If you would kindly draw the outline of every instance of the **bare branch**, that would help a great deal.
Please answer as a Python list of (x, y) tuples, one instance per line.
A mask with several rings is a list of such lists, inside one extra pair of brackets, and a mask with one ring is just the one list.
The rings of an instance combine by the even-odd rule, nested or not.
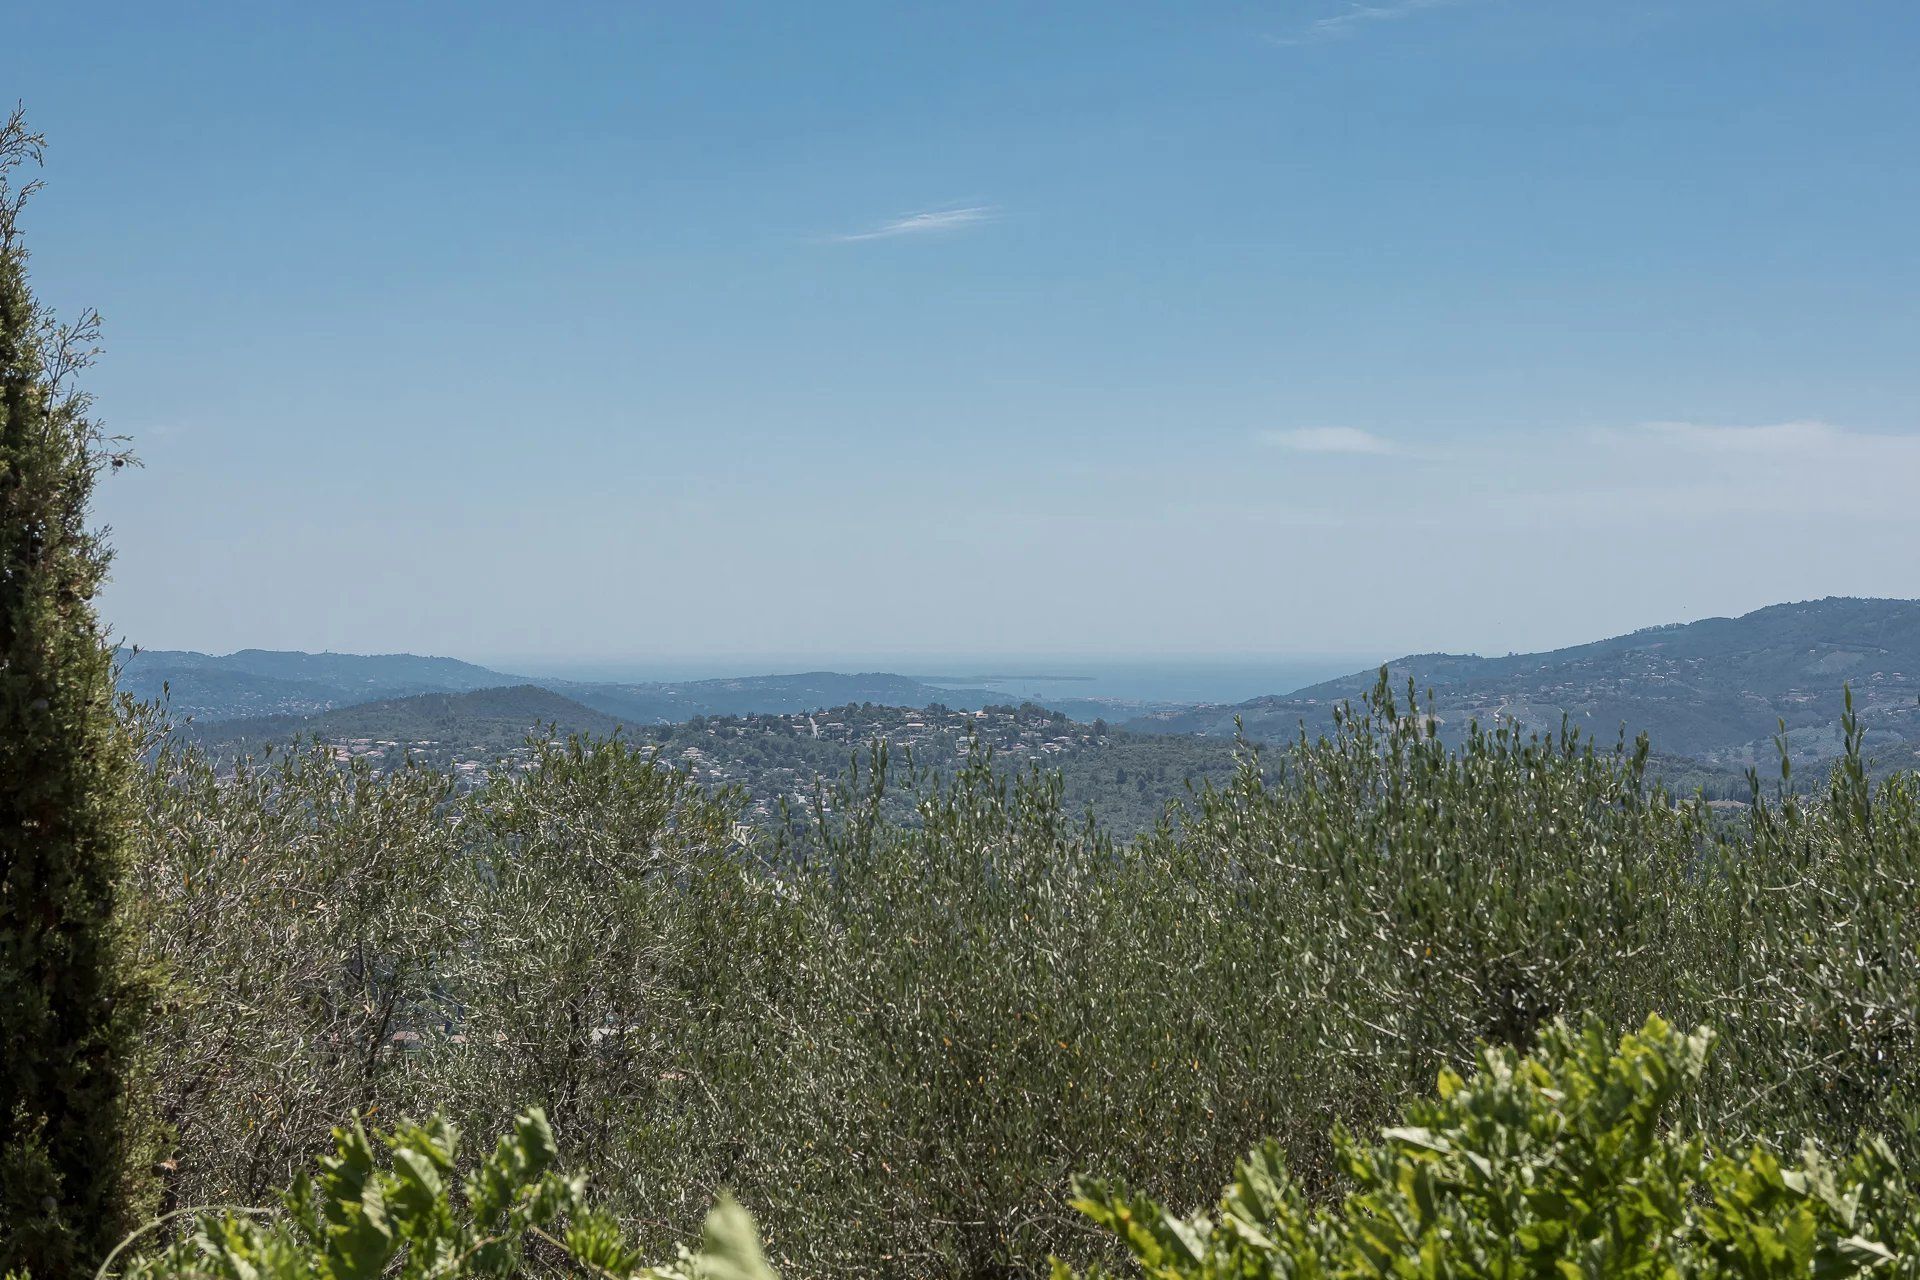
[(18, 214), (41, 184), (39, 180), (29, 181), (16, 187), (12, 179), (12, 170), (28, 164), (38, 167), (43, 162), (45, 137), (27, 127), (24, 105), (17, 103), (0, 126), (0, 248), (13, 248)]

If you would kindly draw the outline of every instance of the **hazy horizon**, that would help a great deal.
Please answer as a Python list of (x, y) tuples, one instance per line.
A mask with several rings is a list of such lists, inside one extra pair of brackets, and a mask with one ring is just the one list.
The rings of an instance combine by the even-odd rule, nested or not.
[(479, 664), (493, 669), (554, 679), (667, 682), (823, 671), (896, 674), (928, 683), (1005, 689), (1015, 696), (1034, 699), (1119, 698), (1174, 702), (1233, 701), (1295, 689), (1359, 670), (1382, 660), (1353, 655), (1133, 655), (1055, 653), (1050, 655), (820, 655), (763, 658), (759, 667), (750, 659), (690, 658), (652, 661), (557, 663), (529, 659), (509, 668), (493, 662)]
[[(544, 656), (421, 650), (417, 655), (466, 661), (506, 675), (541, 679), (623, 683), (667, 683), (822, 672), (893, 674), (937, 685), (993, 688), (1020, 698), (1047, 702), (1085, 698), (1165, 702), (1235, 702), (1270, 694), (1287, 694), (1306, 686), (1368, 670), (1402, 657), (1436, 653), (1500, 656), (1522, 651), (1507, 648), (1473, 650), (1407, 646), (1341, 653), (1267, 652), (1121, 652), (1109, 650), (1058, 650), (1050, 652), (923, 651), (811, 653), (741, 650), (692, 654)], [(1628, 634), (1633, 628), (1580, 637), (1549, 649), (1565, 648)], [(334, 653), (397, 654), (397, 650), (319, 650)], [(1667, 624), (1694, 623), (1702, 618), (1667, 619)], [(1807, 603), (1775, 600), (1774, 605)]]
[[(1100, 647), (1038, 649), (876, 649), (805, 651), (717, 646), (701, 651), (571, 650), (493, 652), (457, 646), (405, 648), (378, 644), (355, 648), (306, 644), (239, 643), (223, 646), (153, 643), (122, 636), (120, 643), (144, 650), (192, 651), (221, 657), (245, 650), (373, 655), (407, 654), (456, 659), (508, 673), (587, 679), (691, 680), (739, 675), (796, 674), (810, 671), (883, 672), (913, 676), (980, 674), (1062, 674), (1070, 668), (1185, 667), (1277, 667), (1327, 670), (1343, 675), (1404, 656), (1439, 653), (1488, 656), (1551, 651), (1626, 635), (1646, 627), (1693, 623), (1716, 617), (1736, 617), (1774, 606), (1815, 601), (1827, 596), (1776, 599), (1731, 612), (1656, 619), (1587, 634), (1569, 635), (1529, 649), (1503, 643), (1479, 646), (1405, 641), (1342, 650), (1272, 649), (1167, 649)], [(1879, 596), (1863, 598), (1906, 600), (1920, 597)]]

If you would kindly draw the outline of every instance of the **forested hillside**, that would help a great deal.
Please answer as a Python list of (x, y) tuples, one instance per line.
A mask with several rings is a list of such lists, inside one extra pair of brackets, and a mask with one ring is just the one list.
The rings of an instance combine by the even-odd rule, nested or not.
[[(1883, 766), (1903, 757), (1904, 744), (1920, 744), (1920, 601), (1831, 599), (1770, 607), (1742, 617), (1663, 626), (1563, 650), (1497, 658), (1440, 654), (1411, 655), (1386, 664), (1394, 684), (1432, 690), (1441, 731), (1457, 742), (1469, 723), (1508, 719), (1539, 730), (1556, 728), (1564, 717), (1599, 738), (1648, 733), (1664, 756), (1697, 762), (1687, 767), (1734, 776), (1775, 756), (1774, 739), (1784, 721), (1792, 755), (1803, 762), (1831, 759), (1840, 750), (1840, 690), (1850, 688)], [(202, 724), (250, 719), (259, 723), (208, 729), (210, 737), (268, 740), (296, 726), (291, 718), (424, 693), (459, 693), (526, 685), (543, 687), (602, 719), (552, 703), (550, 719), (602, 733), (617, 722), (633, 727), (677, 724), (699, 717), (799, 715), (847, 705), (975, 710), (1007, 701), (992, 690), (931, 684), (893, 674), (817, 672), (675, 682), (623, 683), (525, 679), (450, 659), (245, 651), (224, 657), (161, 651), (136, 654), (123, 663), (122, 688), (148, 701), (167, 686), (172, 714)], [(1329, 727), (1334, 708), (1367, 692), (1379, 677), (1371, 668), (1341, 679), (1235, 704), (1160, 711), (1125, 721), (1128, 731), (1232, 740), (1241, 725), (1252, 739), (1283, 740)], [(419, 739), (396, 708), (397, 722), (382, 726), (377, 712), (346, 736)], [(491, 729), (476, 734), (442, 733), (460, 751), (497, 746)], [(1071, 711), (1088, 722), (1106, 714), (1102, 702), (1076, 696)], [(304, 727), (334, 737), (336, 722), (322, 719)]]
[[(624, 721), (532, 685), (455, 694), (433, 694), (357, 705), (306, 717), (267, 717), (182, 726), (175, 731), (224, 761), (317, 742), (339, 761), (359, 761), (382, 773), (409, 763), (447, 770), (469, 787), (498, 772), (525, 769), (536, 753), (529, 741), (550, 736), (604, 739), (615, 735), (709, 787), (736, 787), (745, 794), (744, 820), (758, 824), (773, 822), (786, 808), (805, 812), (831, 795), (834, 783), (851, 768), (871, 766), (874, 747), (885, 745), (889, 769), (905, 778), (915, 770), (949, 770), (975, 746), (994, 753), (1002, 769), (1042, 768), (1061, 774), (1068, 809), (1092, 813), (1115, 834), (1126, 838), (1152, 828), (1171, 801), (1208, 782), (1222, 783), (1233, 773), (1233, 744), (1208, 739), (1124, 733), (1101, 722), (1088, 725), (1033, 705), (964, 711), (937, 704), (919, 710), (860, 703), (789, 715), (703, 716), (669, 726)], [(913, 815), (904, 793), (897, 793), (891, 808), (903, 821)]]
[(411, 762), (450, 770), (464, 778), (477, 779), (502, 766), (523, 765), (530, 757), (528, 737), (552, 734), (608, 738), (624, 730), (623, 722), (537, 686), (517, 685), (462, 693), (426, 694), (357, 704), (308, 716), (288, 715), (182, 724), (176, 731), (226, 760), (319, 742), (339, 760), (365, 760), (384, 770)]
[[(1221, 785), (1233, 772), (1236, 744), (1230, 737), (1137, 732), (1096, 720), (1085, 724), (1034, 704), (963, 710), (937, 703), (922, 709), (853, 703), (800, 713), (700, 716), (671, 726), (623, 720), (534, 685), (371, 702), (307, 717), (268, 717), (185, 725), (176, 731), (224, 760), (317, 741), (340, 760), (359, 760), (382, 772), (409, 762), (449, 770), (469, 787), (502, 770), (524, 769), (534, 755), (530, 740), (549, 736), (605, 738), (617, 735), (709, 787), (737, 787), (745, 794), (745, 820), (759, 825), (776, 820), (783, 811), (812, 808), (851, 767), (869, 767), (875, 746), (888, 748), (887, 766), (897, 774), (948, 769), (975, 744), (993, 753), (1001, 769), (1040, 768), (1061, 776), (1064, 803), (1071, 812), (1090, 812), (1115, 836), (1126, 839), (1149, 830), (1165, 815), (1169, 802), (1184, 801), (1208, 784)], [(1745, 770), (1655, 751), (1648, 769), (1680, 794), (1699, 792), (1717, 803), (1744, 802), (1752, 792)], [(910, 821), (912, 805), (896, 790), (892, 816)], [(1912, 753), (1896, 745), (1880, 769), (1900, 767)]]
[(120, 686), (140, 700), (154, 701), (166, 694), (173, 715), (211, 720), (272, 715), (302, 716), (341, 706), (430, 692), (457, 692), (515, 684), (513, 678), (455, 659), (402, 654), (364, 655), (243, 650), (222, 657), (186, 651), (130, 650), (121, 652)]
[(1209, 783), (1223, 786), (1235, 769), (1231, 744), (1196, 739), (1124, 733), (1098, 721), (1089, 726), (1032, 704), (967, 712), (936, 705), (919, 710), (852, 705), (801, 716), (705, 718), (681, 725), (638, 730), (634, 741), (657, 748), (665, 764), (686, 770), (705, 784), (744, 787), (750, 819), (761, 823), (778, 817), (781, 802), (802, 813), (823, 800), (837, 802), (833, 784), (852, 767), (871, 767), (876, 743), (888, 747), (887, 761), (899, 784), (891, 810), (898, 821), (914, 820), (909, 792), (914, 771), (949, 773), (975, 750), (989, 752), (997, 768), (1012, 773), (1036, 769), (1060, 776), (1063, 806), (1071, 813), (1088, 813), (1119, 839), (1149, 831), (1170, 803)]
[[(1493, 658), (1442, 654), (1411, 655), (1386, 664), (1396, 687), (1411, 679), (1423, 692), (1431, 688), (1443, 732), (1458, 741), (1471, 721), (1511, 720), (1544, 732), (1567, 720), (1600, 737), (1647, 732), (1663, 752), (1737, 768), (1774, 758), (1773, 737), (1784, 720), (1792, 753), (1804, 760), (1830, 759), (1842, 749), (1840, 686), (1851, 687), (1863, 723), (1881, 748), (1920, 740), (1920, 601), (1835, 599), (1773, 606), (1742, 616), (1662, 626), (1564, 650)], [(1237, 720), (1252, 737), (1289, 738), (1304, 724), (1315, 733), (1329, 723), (1333, 707), (1371, 687), (1378, 672), (1368, 671), (1280, 696), (1141, 718), (1127, 726), (1142, 731), (1233, 736)]]

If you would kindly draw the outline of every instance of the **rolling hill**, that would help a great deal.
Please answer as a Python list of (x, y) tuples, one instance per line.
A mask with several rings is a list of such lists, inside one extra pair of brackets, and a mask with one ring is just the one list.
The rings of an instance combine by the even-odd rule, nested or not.
[[(1555, 729), (1563, 718), (1602, 739), (1647, 731), (1661, 755), (1694, 760), (1718, 771), (1771, 763), (1777, 724), (1784, 722), (1796, 758), (1816, 761), (1838, 753), (1843, 686), (1851, 686), (1872, 751), (1887, 762), (1920, 754), (1920, 601), (1832, 599), (1768, 607), (1746, 615), (1663, 626), (1545, 653), (1504, 655), (1415, 654), (1387, 664), (1395, 688), (1431, 689), (1443, 732), (1457, 737), (1469, 722), (1508, 718), (1534, 729)], [(812, 672), (676, 682), (592, 682), (526, 679), (447, 658), (286, 653), (251, 650), (221, 657), (167, 651), (139, 653), (126, 664), (123, 686), (144, 697), (169, 683), (175, 716), (188, 712), (207, 741), (277, 741), (304, 734), (412, 742), (452, 740), (471, 753), (513, 745), (535, 721), (585, 733), (683, 723), (698, 717), (795, 716), (831, 707), (946, 707), (965, 712), (1010, 701), (1005, 692), (943, 686), (889, 673)], [(1126, 722), (1129, 732), (1231, 738), (1238, 720), (1255, 739), (1277, 739), (1328, 726), (1334, 706), (1364, 696), (1379, 676), (1371, 669), (1280, 695), (1148, 714)]]
[[(1799, 759), (1829, 758), (1839, 751), (1843, 685), (1851, 687), (1870, 744), (1892, 751), (1920, 740), (1920, 601), (1833, 598), (1767, 607), (1742, 616), (1668, 625), (1550, 652), (1493, 657), (1419, 653), (1386, 664), (1397, 691), (1411, 679), (1422, 692), (1432, 689), (1436, 713), (1451, 734), (1463, 732), (1467, 722), (1509, 718), (1536, 729), (1555, 729), (1563, 718), (1603, 738), (1646, 731), (1660, 751), (1733, 767), (1772, 759), (1776, 727), (1784, 720), (1792, 749)], [(1378, 671), (1366, 671), (1278, 696), (1143, 717), (1127, 724), (1136, 731), (1232, 736), (1237, 718), (1250, 737), (1275, 739), (1325, 727), (1336, 704), (1361, 697), (1378, 679)]]
[(674, 723), (695, 717), (799, 713), (852, 704), (898, 707), (922, 707), (937, 703), (959, 709), (973, 709), (1006, 701), (1006, 695), (985, 689), (947, 688), (888, 673), (847, 674), (818, 671), (794, 674), (712, 679), (675, 683), (624, 684), (547, 682), (543, 685), (596, 709), (634, 723)]
[(159, 700), (165, 694), (174, 716), (219, 720), (270, 715), (307, 715), (341, 706), (430, 692), (462, 692), (517, 683), (515, 678), (455, 659), (407, 654), (369, 655), (275, 651), (251, 649), (224, 655), (168, 650), (122, 651), (121, 689), (144, 701)]
[(314, 738), (331, 746), (339, 757), (370, 756), (379, 763), (394, 764), (405, 758), (443, 765), (472, 761), (487, 762), (517, 754), (529, 732), (551, 727), (557, 734), (607, 738), (625, 727), (619, 720), (535, 685), (521, 685), (454, 693), (432, 693), (366, 703), (305, 716), (274, 716), (192, 724), (183, 731), (187, 737), (218, 754), (259, 754), (264, 750)]
[(675, 682), (586, 682), (517, 676), (449, 658), (405, 654), (371, 655), (244, 650), (224, 656), (186, 651), (144, 650), (124, 652), (120, 688), (146, 702), (166, 697), (174, 717), (213, 722), (276, 716), (304, 717), (361, 704), (430, 693), (456, 693), (528, 685), (547, 689), (608, 716), (634, 723), (675, 723), (695, 716), (794, 713), (853, 703), (921, 707), (936, 702), (967, 710), (1007, 700), (992, 690), (938, 686), (891, 673), (839, 673), (822, 671)]
[[(800, 713), (700, 716), (672, 725), (631, 725), (537, 686), (514, 687), (378, 701), (308, 716), (280, 716), (190, 725), (180, 732), (218, 757), (254, 756), (317, 739), (340, 760), (362, 760), (380, 772), (413, 762), (451, 770), (467, 784), (480, 783), (503, 767), (511, 772), (529, 761), (528, 733), (609, 737), (616, 733), (709, 786), (734, 785), (745, 791), (744, 819), (755, 824), (776, 821), (781, 800), (804, 810), (824, 783), (840, 775), (877, 740), (890, 743), (896, 768), (912, 756), (919, 764), (947, 767), (964, 757), (970, 737), (993, 749), (1001, 766), (1017, 770), (1033, 765), (1063, 773), (1067, 807), (1076, 813), (1091, 808), (1114, 834), (1131, 836), (1152, 827), (1166, 801), (1185, 794), (1188, 780), (1224, 783), (1234, 768), (1232, 744), (1213, 739), (1127, 734), (1076, 722), (1033, 704), (970, 712), (945, 706), (910, 709), (865, 703)], [(890, 813), (913, 821), (913, 796), (901, 789), (889, 798)]]

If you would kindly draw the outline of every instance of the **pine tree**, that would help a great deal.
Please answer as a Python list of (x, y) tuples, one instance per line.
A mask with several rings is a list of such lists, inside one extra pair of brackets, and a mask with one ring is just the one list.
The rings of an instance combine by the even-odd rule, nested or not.
[(99, 472), (127, 461), (90, 417), (90, 402), (72, 384), (93, 353), (97, 321), (90, 313), (74, 325), (57, 326), (33, 298), (18, 233), (19, 213), (38, 183), (11, 184), (18, 168), (40, 160), (41, 143), (16, 109), (0, 129), (0, 1274), (18, 1267), (46, 1280), (90, 1270), (128, 1227), (132, 1144), (128, 1136), (125, 1073), (138, 999), (114, 902), (133, 752), (115, 701), (114, 661), (92, 604), (109, 560), (102, 537), (87, 528), (89, 500)]

